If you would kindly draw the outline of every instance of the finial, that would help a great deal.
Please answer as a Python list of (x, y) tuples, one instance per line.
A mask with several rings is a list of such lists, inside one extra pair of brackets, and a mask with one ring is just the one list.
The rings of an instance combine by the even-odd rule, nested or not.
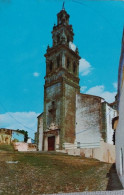
[(63, 3), (62, 10), (65, 10), (64, 4), (65, 6), (65, 0)]
[(50, 46), (49, 48), (49, 44), (47, 47), (47, 50), (49, 50)]

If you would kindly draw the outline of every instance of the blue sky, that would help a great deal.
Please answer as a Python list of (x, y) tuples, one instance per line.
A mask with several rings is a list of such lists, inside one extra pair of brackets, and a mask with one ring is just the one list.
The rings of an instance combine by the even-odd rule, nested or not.
[[(57, 22), (56, 18), (56, 14), (61, 10), (63, 1), (59, 0), (0, 0), (0, 69), (1, 67), (0, 76), (0, 127), (18, 129), (16, 128), (24, 129), (29, 131), (29, 135), (33, 137), (33, 134), (36, 130), (37, 121), (36, 119), (37, 115), (43, 111), (43, 90), (45, 71), (46, 71), (44, 55), (48, 44), (52, 46), (52, 38), (51, 33), (53, 25)], [(79, 53), (81, 57), (80, 68), (80, 80), (81, 92), (97, 95), (104, 97), (107, 101), (112, 102), (116, 93), (117, 78), (120, 53), (121, 49), (121, 43), (124, 20), (124, 1), (103, 1), (73, 0), (65, 0), (65, 6), (66, 10), (70, 15), (70, 22), (73, 26), (74, 34), (74, 43), (79, 49)]]

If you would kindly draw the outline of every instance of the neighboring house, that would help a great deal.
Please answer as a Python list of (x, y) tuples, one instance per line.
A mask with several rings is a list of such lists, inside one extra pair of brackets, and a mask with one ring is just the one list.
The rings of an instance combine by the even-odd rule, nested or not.
[(118, 80), (118, 109), (119, 119), (117, 118), (114, 119), (113, 122), (114, 129), (116, 129), (116, 134), (115, 138), (116, 142), (115, 141), (116, 147), (116, 166), (117, 172), (121, 181), (121, 182), (124, 188), (124, 31), (123, 29), (122, 45), (120, 61), (119, 67)]
[(0, 131), (0, 144), (10, 144), (11, 142), (11, 140), (12, 130), (8, 129), (1, 128)]
[(27, 143), (31, 143), (34, 144), (36, 142), (30, 137), (28, 137)]
[(17, 130), (8, 129), (4, 128), (1, 128), (0, 131), (0, 143), (10, 144), (12, 141), (24, 142), (24, 134), (21, 133)]
[(102, 98), (97, 96), (89, 95), (80, 93), (79, 78), (79, 61), (80, 57), (79, 55), (78, 48), (73, 49), (73, 37), (74, 35), (72, 27), (69, 23), (69, 16), (64, 8), (57, 14), (57, 25), (54, 25), (52, 33), (53, 43), (51, 49), (48, 45), (47, 52), (45, 55), (46, 59), (46, 71), (44, 91), (44, 113), (38, 116), (38, 150), (50, 151), (51, 150), (60, 150), (72, 148), (96, 148), (101, 147), (101, 140), (108, 144), (113, 144), (113, 137), (112, 122), (112, 118), (117, 115), (116, 110)]
[(112, 126), (112, 119), (117, 116), (117, 109), (116, 111), (117, 106), (117, 102), (112, 103), (110, 104), (106, 102), (103, 102), (102, 105), (102, 121), (103, 127), (102, 125), (102, 130), (104, 133), (104, 141), (107, 143), (116, 145), (114, 143), (114, 132)]

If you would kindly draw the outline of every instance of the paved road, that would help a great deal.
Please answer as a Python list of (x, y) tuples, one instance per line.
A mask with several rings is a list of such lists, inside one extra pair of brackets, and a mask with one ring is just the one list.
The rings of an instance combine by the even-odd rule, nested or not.
[[(75, 193), (77, 192), (73, 193), (60, 193), (60, 195), (124, 195), (124, 190), (119, 190), (117, 191), (105, 191), (91, 192), (83, 192)], [(59, 195), (57, 194), (51, 194), (54, 195)]]

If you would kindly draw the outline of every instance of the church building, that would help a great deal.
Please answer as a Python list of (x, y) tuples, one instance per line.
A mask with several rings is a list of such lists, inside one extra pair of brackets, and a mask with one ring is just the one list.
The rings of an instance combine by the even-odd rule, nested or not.
[(38, 116), (38, 150), (40, 151), (45, 150), (43, 151), (61, 150), (69, 148), (95, 148), (100, 146), (101, 139), (107, 143), (113, 144), (112, 140), (113, 132), (111, 124), (112, 117), (116, 117), (116, 112), (103, 98), (96, 96), (85, 94), (80, 94), (79, 77), (79, 61), (81, 57), (79, 55), (78, 48), (73, 48), (73, 41), (74, 35), (72, 25), (69, 24), (69, 15), (63, 6), (62, 10), (57, 14), (57, 25), (53, 25), (52, 36), (52, 47), (48, 47), (45, 55), (46, 61), (46, 72), (44, 90), (44, 112)]

